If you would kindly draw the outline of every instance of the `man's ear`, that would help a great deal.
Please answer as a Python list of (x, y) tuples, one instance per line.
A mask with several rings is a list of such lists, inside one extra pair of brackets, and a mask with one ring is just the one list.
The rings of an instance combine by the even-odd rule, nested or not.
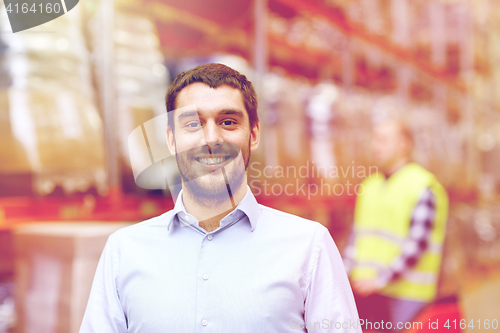
[(175, 141), (174, 131), (170, 125), (167, 125), (166, 134), (166, 140), (168, 147), (169, 150), (172, 156), (176, 154)]
[(258, 121), (253, 127), (251, 130), (250, 135), (250, 151), (253, 152), (258, 148), (260, 140), (260, 127)]

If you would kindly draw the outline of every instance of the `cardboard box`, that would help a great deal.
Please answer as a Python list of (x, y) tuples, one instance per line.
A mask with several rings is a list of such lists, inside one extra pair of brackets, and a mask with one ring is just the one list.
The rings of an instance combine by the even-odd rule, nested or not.
[(85, 310), (96, 268), (102, 251), (109, 235), (120, 228), (130, 225), (130, 223), (98, 222), (56, 222), (52, 223), (33, 223), (16, 226), (14, 233), (14, 241), (16, 252), (15, 275), (15, 295), (17, 316), (18, 320), (16, 332), (31, 333), (69, 333), (78, 332)]

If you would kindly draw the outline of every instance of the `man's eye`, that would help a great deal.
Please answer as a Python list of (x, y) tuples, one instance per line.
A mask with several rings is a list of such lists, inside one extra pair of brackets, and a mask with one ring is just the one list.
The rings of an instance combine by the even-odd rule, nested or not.
[(231, 120), (226, 120), (221, 123), (226, 126), (231, 126), (236, 124), (237, 123)]
[(187, 124), (186, 123), (185, 127), (192, 128), (196, 128), (202, 125), (198, 122), (192, 122)]

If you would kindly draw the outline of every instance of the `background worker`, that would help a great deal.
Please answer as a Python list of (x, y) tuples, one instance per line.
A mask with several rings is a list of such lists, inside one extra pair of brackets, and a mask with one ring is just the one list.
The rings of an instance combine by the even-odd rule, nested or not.
[(410, 321), (420, 311), (436, 297), (448, 209), (448, 196), (433, 174), (421, 166), (411, 161), (413, 139), (409, 127), (403, 122), (395, 120), (386, 120), (375, 126), (373, 133), (372, 152), (379, 172), (370, 176), (362, 182), (365, 191), (357, 197), (354, 219), (354, 229), (345, 252), (345, 263), (352, 283), (360, 318), (375, 322), (390, 321), (394, 329), (397, 323)]

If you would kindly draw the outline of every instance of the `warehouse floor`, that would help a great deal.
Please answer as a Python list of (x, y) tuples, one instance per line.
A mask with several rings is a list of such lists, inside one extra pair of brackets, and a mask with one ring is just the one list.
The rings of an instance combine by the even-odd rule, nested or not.
[(7, 277), (0, 280), (0, 333), (12, 333), (14, 328), (15, 318), (14, 293), (14, 283), (11, 277)]

